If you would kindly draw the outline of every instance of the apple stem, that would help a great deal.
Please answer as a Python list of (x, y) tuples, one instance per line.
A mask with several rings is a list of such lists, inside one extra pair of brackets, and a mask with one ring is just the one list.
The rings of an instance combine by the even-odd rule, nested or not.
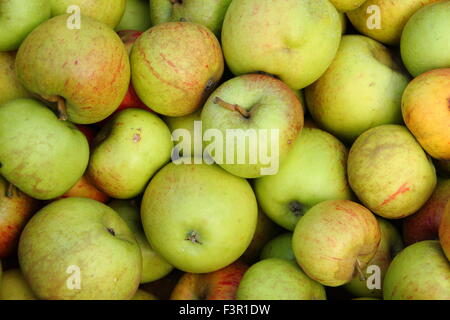
[(362, 281), (366, 281), (366, 278), (362, 269), (362, 265), (359, 259), (357, 257), (356, 262), (356, 268), (359, 274), (361, 282)]
[(227, 102), (226, 102), (219, 97), (215, 97), (213, 102), (231, 111), (236, 111), (240, 113), (244, 118), (250, 118), (250, 114), (248, 111), (236, 104), (231, 104)]
[(64, 98), (58, 96), (57, 99), (58, 118), (60, 120), (64, 121), (68, 120), (68, 116), (65, 102)]
[(199, 234), (195, 231), (190, 231), (187, 235), (186, 239), (184, 240), (188, 240), (194, 243), (202, 244), (202, 243), (199, 239)]
[(8, 183), (8, 185), (6, 191), (6, 197), (11, 198), (13, 198), (14, 194), (14, 188), (15, 188), (13, 184), (12, 183)]

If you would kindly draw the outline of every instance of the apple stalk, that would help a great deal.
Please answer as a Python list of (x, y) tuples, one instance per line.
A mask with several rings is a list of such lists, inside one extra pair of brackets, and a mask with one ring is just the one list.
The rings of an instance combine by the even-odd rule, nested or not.
[(225, 101), (219, 97), (215, 97), (214, 99), (214, 103), (218, 105), (231, 111), (236, 111), (240, 113), (243, 117), (247, 119), (250, 118), (250, 113), (246, 110), (240, 106), (236, 104), (232, 104)]

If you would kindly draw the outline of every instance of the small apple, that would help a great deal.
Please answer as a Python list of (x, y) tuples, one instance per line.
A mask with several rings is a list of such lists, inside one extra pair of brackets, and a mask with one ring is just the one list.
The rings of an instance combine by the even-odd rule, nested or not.
[(133, 30), (144, 31), (151, 27), (149, 9), (149, 0), (126, 0), (124, 13), (119, 23), (114, 29), (118, 31), (125, 30)]
[(450, 201), (448, 201), (444, 212), (442, 218), (439, 229), (439, 235), (440, 243), (442, 247), (445, 254), (450, 262)]
[(3, 273), (2, 281), (0, 281), (0, 300), (37, 300), (37, 298), (27, 283), (19, 269), (9, 269)]
[(109, 196), (105, 193), (99, 190), (89, 179), (87, 175), (83, 175), (73, 187), (62, 195), (61, 198), (74, 197), (88, 198), (104, 203), (108, 202)]
[(21, 84), (17, 78), (15, 70), (15, 60), (16, 52), (0, 52), (0, 105), (11, 100), (19, 98), (26, 98), (30, 96), (30, 94)]
[(262, 260), (266, 259), (275, 258), (283, 259), (291, 261), (296, 261), (296, 259), (292, 247), (292, 232), (288, 232), (277, 236), (271, 240), (266, 244), (261, 252), (260, 259)]
[(135, 294), (131, 300), (158, 300), (158, 298), (154, 295), (153, 294), (141, 289), (138, 289)]

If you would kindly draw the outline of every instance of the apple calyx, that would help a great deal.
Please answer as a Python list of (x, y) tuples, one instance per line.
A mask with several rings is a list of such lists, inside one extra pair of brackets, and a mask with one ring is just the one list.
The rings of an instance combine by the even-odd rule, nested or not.
[(188, 233), (186, 238), (184, 239), (191, 241), (193, 243), (203, 244), (202, 243), (200, 240), (200, 236), (199, 233), (194, 230)]
[(244, 118), (249, 119), (250, 117), (250, 113), (246, 110), (240, 106), (236, 104), (231, 104), (225, 101), (219, 97), (215, 97), (213, 103), (218, 105), (231, 111), (236, 111), (240, 113)]
[(305, 211), (305, 207), (299, 202), (295, 200), (290, 202), (289, 202), (288, 206), (290, 211), (294, 214), (295, 217), (300, 217), (304, 215)]
[(106, 228), (109, 233), (114, 236), (116, 235), (115, 230), (112, 228), (108, 227)]

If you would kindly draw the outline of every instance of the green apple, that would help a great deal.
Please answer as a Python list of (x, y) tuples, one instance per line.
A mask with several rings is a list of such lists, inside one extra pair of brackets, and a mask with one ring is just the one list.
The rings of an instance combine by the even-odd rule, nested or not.
[(145, 291), (139, 288), (131, 300), (158, 300), (158, 298), (156, 296), (151, 293)]
[(224, 64), (222, 52), (219, 42), (212, 32), (202, 25), (186, 22), (167, 22), (153, 27), (144, 32), (136, 41), (131, 52), (132, 83), (139, 98), (150, 108), (156, 112), (168, 116), (183, 116), (191, 113), (200, 108), (211, 91), (215, 88), (221, 77), (224, 69)]
[(324, 285), (334, 287), (343, 285), (349, 282), (354, 278), (356, 271), (364, 269), (376, 253), (381, 239), (381, 233), (379, 225), (375, 217), (368, 209), (357, 203), (347, 200), (329, 200), (320, 203), (311, 208), (298, 222), (294, 231), (292, 241), (292, 246), (297, 262), (306, 274), (313, 279)]
[(387, 270), (392, 260), (403, 248), (403, 242), (400, 234), (394, 225), (385, 219), (377, 218), (381, 231), (381, 241), (376, 253), (362, 272), (363, 278), (359, 273), (354, 277), (352, 281), (344, 285), (345, 289), (357, 297), (363, 297), (382, 298), (383, 294), (382, 284)]
[(114, 200), (107, 205), (115, 210), (127, 224), (130, 229), (134, 234), (141, 250), (143, 267), (142, 268), (141, 283), (151, 282), (162, 278), (169, 274), (174, 268), (168, 263), (157, 253), (153, 249), (148, 242), (144, 232), (142, 226), (139, 208), (130, 201), (118, 200)]
[(22, 42), (33, 29), (46, 20), (50, 18), (50, 6), (47, 0), (2, 0), (0, 3), (0, 51), (10, 51), (18, 49)]
[(395, 257), (390, 265), (385, 277), (383, 296), (384, 300), (450, 300), (450, 262), (446, 259), (438, 240), (427, 240), (419, 242), (407, 247)]
[(156, 115), (145, 110), (134, 108), (130, 108), (120, 112), (103, 127), (94, 140), (97, 145), (92, 152), (87, 172), (90, 179), (99, 189), (114, 198), (123, 199), (133, 198), (143, 192), (149, 180), (157, 170), (170, 160), (173, 145), (170, 131), (164, 122)]
[(4, 272), (2, 280), (0, 283), (0, 300), (37, 300), (37, 298), (24, 278), (20, 270), (18, 269), (10, 269)]
[(15, 70), (15, 60), (16, 52), (0, 52), (0, 105), (11, 100), (19, 98), (26, 98), (30, 96), (30, 93), (25, 89), (17, 78)]
[(77, 6), (80, 10), (81, 15), (87, 16), (95, 19), (105, 24), (111, 28), (113, 28), (120, 22), (125, 10), (125, 5), (127, 0), (48, 0), (51, 4), (51, 12), (52, 16), (56, 16), (71, 12), (78, 12), (70, 10), (72, 6)]
[(331, 63), (337, 51), (341, 37), (342, 23), (337, 11), (328, 0), (306, 0), (302, 1), (294, 0), (277, 1), (269, 0), (234, 0), (229, 7), (225, 16), (222, 32), (222, 44), (226, 63), (234, 75), (239, 75), (260, 71), (275, 75), (295, 90), (302, 89), (317, 80), (326, 70)]
[(316, 204), (325, 200), (344, 199), (352, 199), (352, 193), (347, 181), (346, 165), (348, 150), (340, 141), (330, 134), (322, 130), (314, 128), (303, 128), (294, 143), (292, 149), (281, 166), (277, 174), (265, 176), (254, 180), (254, 188), (259, 204), (272, 220), (287, 229), (293, 231), (298, 221), (306, 211)]
[(166, 22), (184, 21), (197, 23), (203, 25), (209, 29), (218, 37), (219, 37), (225, 14), (232, 0), (152, 0), (150, 3), (150, 14), (152, 25), (156, 25)]
[(402, 124), (401, 101), (403, 92), (409, 81), (407, 73), (401, 70), (400, 64), (396, 62), (387, 48), (381, 44), (367, 37), (359, 35), (346, 35), (342, 39), (338, 52), (330, 67), (316, 82), (305, 90), (307, 105), (312, 116), (317, 124), (344, 141), (351, 142), (363, 132), (370, 128), (384, 124)]
[(280, 164), (287, 155), (303, 125), (304, 117), (300, 102), (294, 92), (283, 82), (268, 75), (256, 74), (250, 74), (233, 78), (225, 82), (210, 95), (203, 108), (201, 118), (204, 130), (213, 133), (213, 142), (206, 147), (204, 152), (210, 155), (222, 168), (235, 175), (246, 178), (253, 178), (276, 173)]
[(255, 196), (248, 182), (225, 171), (216, 165), (198, 164), (176, 164), (172, 162), (163, 167), (151, 180), (143, 196), (141, 207), (141, 215), (144, 231), (151, 246), (174, 267), (185, 272), (200, 273), (212, 272), (229, 265), (241, 256), (250, 244), (256, 228), (258, 210)]
[(261, 252), (260, 256), (261, 260), (273, 258), (286, 259), (284, 260), (296, 261), (294, 253), (292, 249), (292, 232), (288, 232), (277, 236), (268, 242), (264, 247)]
[(450, 50), (450, 1), (441, 1), (427, 5), (419, 10), (409, 19), (404, 28), (401, 39), (400, 46), (402, 59), (407, 69), (414, 77), (427, 71), (438, 68), (450, 68), (450, 55), (447, 54)]
[(239, 285), (237, 292), (237, 300), (326, 300), (326, 294), (325, 289), (322, 285), (308, 277), (299, 267), (295, 262), (282, 259), (273, 258), (263, 260), (252, 265), (245, 273)]
[(336, 8), (338, 10), (341, 12), (344, 12), (354, 10), (361, 6), (366, 0), (330, 0), (330, 1)]
[(0, 106), (0, 164), (0, 174), (26, 194), (36, 199), (47, 200), (61, 196), (73, 186), (82, 176), (87, 166), (89, 158), (89, 146), (86, 138), (72, 123), (59, 120), (54, 113), (38, 101), (30, 99), (15, 99)]
[(144, 31), (150, 28), (151, 24), (149, 12), (149, 0), (126, 0), (125, 11), (121, 20), (115, 28), (116, 31), (127, 30)]
[[(68, 15), (61, 15), (46, 21), (33, 30), (19, 48), (16, 58), (16, 70), (17, 76), (24, 86), (29, 90), (52, 102), (57, 102), (63, 119), (67, 118), (73, 122), (81, 124), (97, 123), (112, 114), (119, 105), (127, 92), (130, 79), (130, 71), (128, 54), (120, 38), (112, 29), (97, 21), (86, 16), (81, 16), (81, 29), (71, 29), (66, 26)], [(67, 115), (64, 113), (67, 106)]]
[(437, 179), (433, 163), (406, 127), (399, 125), (382, 125), (366, 131), (355, 141), (350, 150), (347, 167), (349, 183), (361, 202), (369, 209), (380, 216), (390, 219), (404, 218), (416, 212), (430, 197), (436, 185)]
[(26, 280), (38, 298), (49, 300), (127, 300), (133, 297), (140, 283), (142, 267), (142, 258), (139, 246), (132, 232), (122, 218), (111, 208), (101, 203), (91, 199), (74, 197), (55, 201), (42, 208), (27, 224), (20, 238), (18, 254), (21, 269)]

